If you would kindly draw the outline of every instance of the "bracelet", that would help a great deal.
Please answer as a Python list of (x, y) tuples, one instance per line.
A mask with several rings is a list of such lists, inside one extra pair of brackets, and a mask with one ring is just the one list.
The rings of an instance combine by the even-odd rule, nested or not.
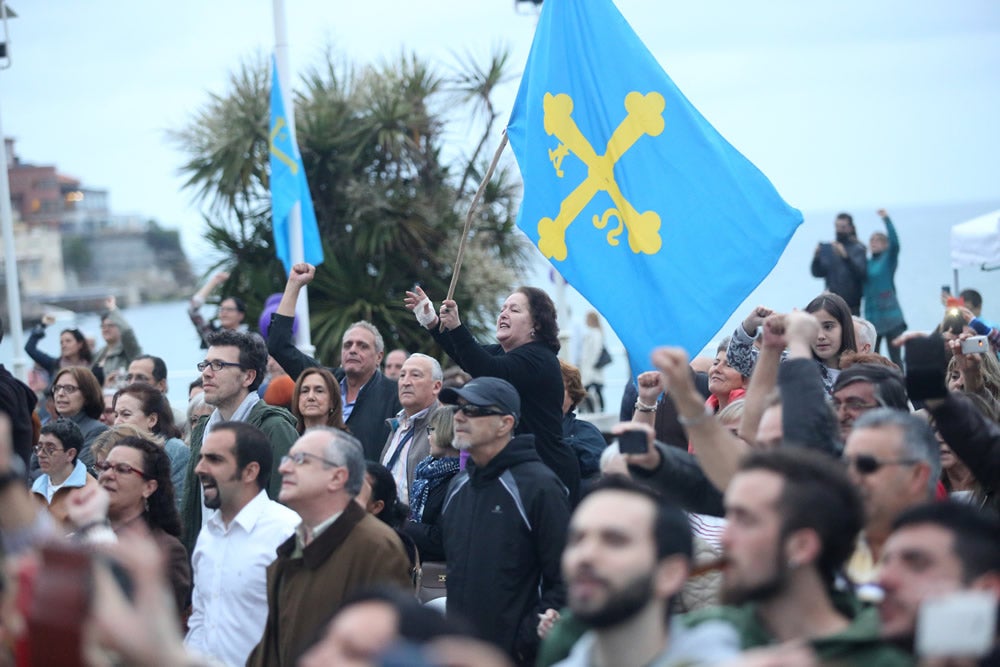
[(657, 406), (655, 402), (651, 405), (647, 405), (637, 398), (634, 408), (637, 412), (649, 413), (656, 412)]
[(703, 413), (694, 417), (686, 417), (678, 413), (678, 422), (684, 426), (696, 426), (702, 424), (711, 419), (714, 418), (714, 413), (709, 406), (705, 406)]

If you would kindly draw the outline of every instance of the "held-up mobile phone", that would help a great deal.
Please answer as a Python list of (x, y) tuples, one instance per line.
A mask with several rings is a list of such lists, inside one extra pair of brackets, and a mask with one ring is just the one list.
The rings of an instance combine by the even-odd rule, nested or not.
[(618, 436), (619, 449), (622, 454), (643, 454), (647, 452), (647, 433), (642, 430), (630, 430), (620, 433)]
[(951, 289), (949, 285), (945, 284), (946, 285), (942, 285), (941, 290), (944, 294), (950, 295), (951, 293)]
[(981, 354), (987, 351), (989, 347), (987, 336), (973, 336), (961, 342), (961, 350), (963, 354)]
[(959, 591), (942, 596), (925, 600), (920, 606), (917, 625), (916, 649), (919, 656), (950, 657), (979, 657), (987, 654), (992, 647), (997, 619), (997, 604), (994, 596), (987, 591)]
[(923, 338), (915, 338), (907, 341), (905, 346), (906, 376), (906, 387), (909, 398), (916, 401), (946, 397), (948, 392), (945, 380), (947, 361), (943, 340), (938, 334)]

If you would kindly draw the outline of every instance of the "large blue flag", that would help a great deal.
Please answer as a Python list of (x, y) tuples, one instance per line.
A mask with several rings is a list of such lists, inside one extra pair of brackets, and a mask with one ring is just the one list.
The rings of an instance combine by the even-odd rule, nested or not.
[(610, 0), (545, 0), (507, 132), (523, 177), (524, 195), (517, 223), (566, 279), (601, 312), (627, 348), (634, 373), (650, 369), (650, 351), (658, 345), (679, 345), (696, 355), (715, 335), (735, 309), (773, 268), (803, 216), (786, 204), (765, 176), (724, 139), (684, 97)]
[(272, 81), (270, 101), (270, 180), (272, 200), (272, 224), (276, 253), (288, 272), (292, 267), (290, 227), (290, 214), (295, 204), (301, 203), (301, 224), (305, 262), (316, 265), (321, 264), (324, 258), (313, 205), (299, 150), (292, 138), (288, 125), (280, 86), (276, 60), (273, 56)]

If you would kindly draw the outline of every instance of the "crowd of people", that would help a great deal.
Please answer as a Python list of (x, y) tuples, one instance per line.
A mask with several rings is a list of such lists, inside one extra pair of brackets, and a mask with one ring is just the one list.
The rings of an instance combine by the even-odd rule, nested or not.
[(105, 346), (95, 352), (75, 328), (61, 332), (59, 359), (36, 349), (49, 321), (33, 330), (26, 349), (47, 379), (37, 395), (0, 366), (0, 527), (5, 562), (0, 589), (0, 664), (277, 665), (541, 665), (545, 666), (1000, 665), (997, 614), (1000, 597), (1000, 330), (981, 315), (982, 299), (971, 289), (946, 304), (951, 321), (925, 323), (931, 334), (907, 333), (893, 283), (900, 245), (888, 213), (878, 211), (887, 229), (864, 248), (847, 213), (835, 219), (836, 241), (818, 247), (811, 268), (828, 289), (802, 308), (758, 306), (709, 358), (666, 347), (654, 351), (650, 370), (625, 387), (620, 422), (606, 435), (574, 412), (582, 403), (603, 404), (605, 347), (596, 316), (589, 319), (579, 368), (562, 359), (556, 308), (544, 290), (521, 286), (501, 304), (493, 343), (481, 343), (462, 322), (460, 304), (413, 289), (399, 298), (444, 355), (389, 351), (373, 323), (356, 321), (342, 335), (339, 364), (328, 367), (294, 347), (294, 305), (316, 268), (297, 263), (261, 335), (250, 330), (242, 300), (224, 297), (213, 322), (200, 312), (226, 275), (214, 276), (191, 300), (190, 315), (205, 353), (186, 413), (169, 405), (164, 359), (145, 353), (112, 299), (101, 322)]

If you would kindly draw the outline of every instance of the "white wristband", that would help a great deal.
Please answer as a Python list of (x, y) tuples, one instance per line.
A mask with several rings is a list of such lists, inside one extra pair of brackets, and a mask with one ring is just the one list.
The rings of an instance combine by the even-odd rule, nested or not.
[(422, 301), (419, 302), (413, 311), (420, 325), (426, 328), (433, 324), (438, 317), (432, 303), (429, 298), (425, 297)]

